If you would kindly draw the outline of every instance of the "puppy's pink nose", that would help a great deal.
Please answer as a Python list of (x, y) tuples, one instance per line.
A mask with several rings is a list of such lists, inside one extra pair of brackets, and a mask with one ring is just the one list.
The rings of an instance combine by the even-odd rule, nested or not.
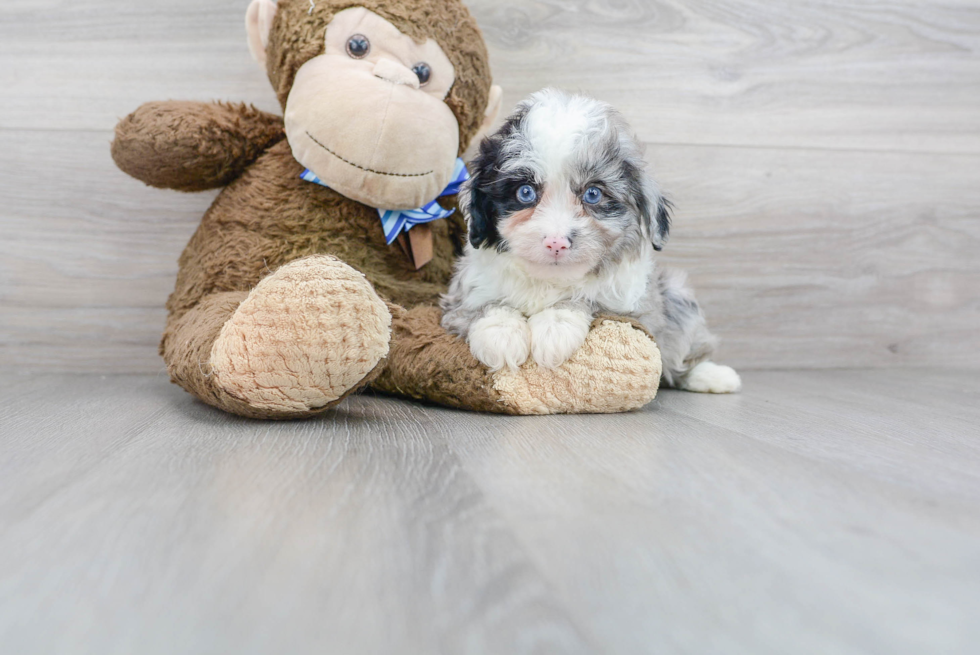
[(556, 257), (559, 257), (565, 254), (571, 246), (571, 242), (567, 238), (563, 237), (551, 236), (553, 237), (546, 237), (544, 241), (545, 248), (548, 250), (550, 254)]

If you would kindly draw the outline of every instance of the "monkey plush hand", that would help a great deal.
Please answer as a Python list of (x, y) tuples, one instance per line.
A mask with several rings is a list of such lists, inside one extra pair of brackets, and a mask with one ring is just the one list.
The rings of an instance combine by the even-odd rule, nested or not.
[[(190, 191), (224, 187), (183, 253), (161, 349), (172, 380), (208, 404), (233, 413), (258, 419), (315, 416), (368, 384), (382, 391), (457, 407), (514, 414), (623, 411), (642, 406), (656, 394), (660, 371), (659, 351), (648, 335), (631, 323), (608, 318), (597, 321), (584, 347), (558, 370), (525, 369), (491, 373), (473, 358), (467, 345), (442, 330), (435, 304), (451, 277), (453, 259), (467, 231), (452, 194), (463, 169), (457, 160), (473, 138), (494, 121), (501, 103), (501, 90), (491, 84), (486, 48), (476, 23), (458, 0), (252, 0), (246, 19), (250, 50), (266, 70), (285, 113), (282, 119), (242, 105), (171, 102), (147, 104), (119, 123), (111, 154), (122, 170), (152, 186)], [(411, 251), (393, 244), (409, 230)], [(428, 263), (418, 268), (419, 248), (429, 248)], [(421, 224), (389, 220), (392, 215), (412, 217)]]

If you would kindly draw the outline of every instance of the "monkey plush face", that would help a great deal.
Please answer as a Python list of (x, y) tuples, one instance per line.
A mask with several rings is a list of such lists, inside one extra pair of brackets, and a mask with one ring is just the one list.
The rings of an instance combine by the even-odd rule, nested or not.
[[(501, 90), (490, 87), (489, 70), (464, 70), (465, 84), (459, 85), (458, 66), (472, 66), (473, 52), (456, 52), (473, 44), (458, 45), (450, 38), (452, 25), (421, 25), (405, 22), (413, 16), (392, 15), (374, 0), (363, 1), (378, 11), (336, 0), (280, 0), (278, 6), (270, 0), (253, 0), (247, 19), (251, 47), (258, 60), (264, 61), (284, 103), (286, 134), (295, 158), (331, 188), (357, 201), (383, 209), (415, 209), (435, 199), (451, 181), (457, 157), (474, 134), (474, 116), (478, 127), (489, 127), (499, 110)], [(433, 20), (439, 12), (426, 11), (425, 5), (466, 11), (457, 0), (389, 0), (396, 12), (414, 8), (418, 19)], [(457, 87), (467, 84), (484, 106), (467, 107)], [(470, 28), (479, 42), (477, 52), (485, 66), (485, 50), (474, 23)], [(447, 15), (442, 20), (460, 22), (460, 16)], [(478, 75), (483, 74), (484, 93), (475, 93), (480, 90)], [(385, 13), (401, 27), (379, 13)]]
[(295, 158), (335, 190), (358, 201), (389, 209), (415, 209), (436, 198), (452, 179), (459, 147), (458, 122), (444, 100), (455, 79), (454, 67), (438, 45), (431, 39), (420, 45), (375, 13), (359, 7), (338, 12), (326, 30), (325, 53), (306, 62), (298, 71), (285, 108), (285, 129)]

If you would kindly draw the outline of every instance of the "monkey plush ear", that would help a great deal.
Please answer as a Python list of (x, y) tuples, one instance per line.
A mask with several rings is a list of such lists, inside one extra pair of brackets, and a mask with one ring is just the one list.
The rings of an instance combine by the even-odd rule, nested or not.
[(470, 142), (469, 148), (463, 156), (465, 160), (470, 160), (474, 158), (479, 150), (480, 144), (483, 140), (490, 132), (500, 113), (502, 105), (503, 91), (501, 87), (497, 85), (493, 85), (490, 90), (488, 102), (483, 121), (479, 129)]
[(643, 176), (641, 183), (642, 189), (638, 195), (638, 208), (644, 224), (647, 229), (655, 250), (661, 251), (667, 241), (671, 224), (671, 213), (673, 206), (671, 202), (662, 195), (657, 184), (647, 176)]
[(252, 0), (246, 15), (246, 26), (248, 37), (248, 46), (253, 58), (265, 69), (267, 56), (266, 51), (273, 22), (278, 7), (275, 0)]
[(480, 132), (481, 137), (491, 129), (498, 117), (502, 106), (503, 90), (499, 85), (493, 85), (490, 90), (488, 104), (485, 114), (485, 117)]

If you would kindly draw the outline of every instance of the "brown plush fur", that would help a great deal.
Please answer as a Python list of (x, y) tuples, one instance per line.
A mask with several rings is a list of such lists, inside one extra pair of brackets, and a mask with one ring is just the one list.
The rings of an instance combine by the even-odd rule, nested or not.
[(250, 290), (264, 277), (290, 261), (313, 254), (333, 255), (365, 274), (382, 298), (406, 306), (436, 302), (452, 272), (455, 239), (463, 230), (459, 221), (438, 221), (432, 224), (436, 257), (418, 272), (399, 249), (386, 245), (376, 210), (346, 198), (331, 189), (300, 179), (303, 168), (293, 157), (287, 142), (281, 141), (275, 145), (221, 193), (205, 216), (181, 257), (176, 288), (168, 303), (170, 314), (179, 316), (212, 293)]
[(383, 392), (432, 402), (451, 407), (499, 413), (515, 413), (494, 390), (492, 376), (472, 355), (468, 347), (453, 335), (448, 334), (440, 325), (441, 311), (433, 306), (421, 306), (411, 310), (397, 309), (392, 313), (392, 342), (388, 365), (372, 386)]
[(150, 102), (119, 123), (111, 153), (120, 168), (151, 186), (191, 192), (223, 187), (231, 183), (268, 148), (285, 138), (282, 119), (242, 104), (179, 102)]

